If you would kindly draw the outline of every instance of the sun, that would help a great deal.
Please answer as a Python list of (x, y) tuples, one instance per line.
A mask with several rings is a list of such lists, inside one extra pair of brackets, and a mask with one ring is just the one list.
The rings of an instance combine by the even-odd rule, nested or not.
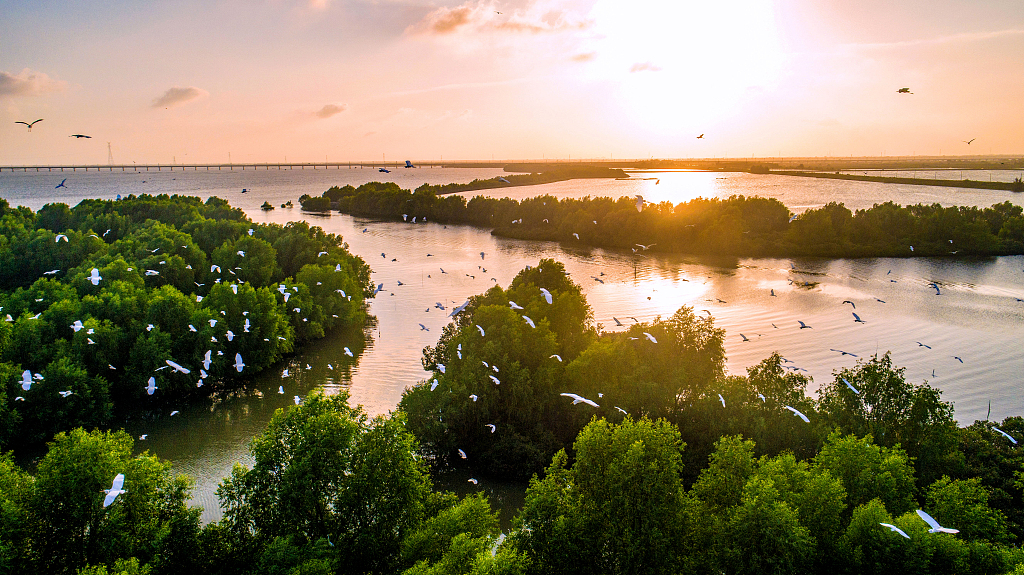
[(768, 0), (727, 0), (716, 2), (665, 2), (650, 0), (626, 3), (615, 0), (600, 0), (591, 11), (595, 24), (593, 44), (599, 57), (595, 59), (594, 74), (606, 78), (617, 78), (622, 109), (627, 112), (624, 119), (637, 127), (649, 128), (657, 132), (697, 129), (727, 119), (742, 99), (755, 92), (771, 88), (779, 74), (783, 58), (772, 3)]

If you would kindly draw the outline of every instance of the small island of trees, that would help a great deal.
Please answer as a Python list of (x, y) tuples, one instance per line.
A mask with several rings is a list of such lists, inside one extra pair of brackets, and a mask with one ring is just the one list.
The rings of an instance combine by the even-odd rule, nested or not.
[(623, 250), (636, 248), (638, 244), (652, 246), (651, 251), (747, 257), (853, 257), (980, 256), (1024, 254), (1024, 209), (1007, 201), (985, 208), (930, 205), (902, 206), (888, 202), (855, 212), (836, 202), (795, 215), (777, 199), (737, 196), (722, 200), (700, 198), (674, 205), (670, 202), (647, 204), (638, 212), (636, 198), (606, 198), (560, 199), (547, 195), (521, 200), (475, 196), (467, 202), (463, 196), (438, 195), (439, 187), (424, 184), (414, 191), (402, 190), (397, 184), (373, 182), (356, 187), (330, 188), (321, 198), (308, 198), (303, 206), (324, 211), (332, 209), (357, 216), (394, 220), (407, 216), (444, 224), (464, 224), (492, 228), (494, 235), (522, 239), (558, 241), (574, 244)]
[[(142, 196), (115, 201), (85, 200), (73, 208), (63, 204), (48, 204), (37, 212), (0, 203), (0, 447), (39, 442), (77, 426), (103, 426), (114, 420), (221, 389), (268, 367), (306, 341), (321, 337), (334, 326), (362, 325), (366, 317), (364, 298), (371, 294), (368, 265), (347, 250), (340, 237), (297, 221), (284, 226), (255, 224), (223, 200), (213, 197), (204, 202), (192, 196)], [(157, 393), (147, 393), (151, 376)], [(245, 365), (236, 368), (236, 354)]]

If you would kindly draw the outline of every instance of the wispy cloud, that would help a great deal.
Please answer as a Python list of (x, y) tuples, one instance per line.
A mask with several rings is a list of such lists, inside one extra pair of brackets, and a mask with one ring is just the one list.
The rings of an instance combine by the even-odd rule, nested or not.
[(596, 58), (597, 54), (596, 52), (589, 52), (585, 53), (581, 53), (574, 55), (570, 58), (571, 61), (581, 63), (592, 61)]
[(650, 62), (645, 62), (641, 63), (636, 63), (631, 66), (630, 72), (633, 73), (644, 71), (659, 71), (662, 69), (660, 67)]
[(522, 83), (530, 81), (532, 78), (519, 78), (515, 79), (503, 80), (484, 82), (473, 82), (448, 84), (416, 89), (392, 92), (387, 95), (391, 96), (402, 96), (441, 91), (492, 87), (509, 85)]
[(176, 86), (169, 89), (161, 96), (153, 101), (152, 108), (158, 108), (162, 107), (166, 108), (178, 106), (209, 94), (204, 90), (193, 86), (185, 87), (178, 87)]
[(1002, 30), (980, 32), (960, 33), (932, 38), (908, 40), (893, 42), (847, 44), (846, 48), (863, 49), (882, 49), (938, 45), (956, 43), (966, 43), (983, 41), (1007, 37), (1024, 36), (1024, 29), (1006, 29)]
[(0, 97), (35, 96), (49, 92), (62, 91), (67, 87), (65, 82), (51, 79), (47, 74), (25, 68), (18, 74), (14, 74), (4, 71), (0, 71)]
[(342, 112), (347, 109), (347, 105), (343, 104), (332, 104), (325, 104), (321, 109), (313, 114), (317, 117), (323, 119), (329, 118)]
[(495, 32), (518, 33), (551, 33), (586, 29), (592, 25), (590, 21), (572, 12), (562, 9), (550, 10), (535, 3), (522, 10), (511, 12), (504, 12), (497, 10), (493, 2), (481, 0), (470, 1), (455, 7), (440, 7), (430, 12), (420, 21), (408, 27), (405, 33), (416, 35), (446, 35), (461, 31), (482, 33)]

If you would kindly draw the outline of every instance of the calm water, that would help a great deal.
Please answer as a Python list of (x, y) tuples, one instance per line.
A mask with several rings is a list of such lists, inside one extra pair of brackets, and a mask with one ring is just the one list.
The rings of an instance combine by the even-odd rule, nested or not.
[[(332, 184), (357, 184), (389, 176), (403, 187), (493, 177), (499, 170), (418, 169), (392, 171), (339, 170), (212, 173), (80, 174), (68, 179), (68, 196), (53, 195), (55, 174), (0, 174), (0, 197), (37, 209), (49, 201), (75, 203), (84, 197), (113, 197), (118, 193), (184, 193), (225, 197), (259, 223), (283, 223), (300, 218), (344, 236), (352, 251), (367, 260), (384, 289), (370, 305), (375, 320), (364, 328), (335, 333), (253, 381), (246, 392), (181, 409), (181, 415), (131, 423), (130, 432), (149, 436), (138, 444), (171, 461), (176, 470), (196, 478), (195, 502), (205, 507), (204, 521), (219, 517), (215, 488), (236, 462), (248, 463), (247, 440), (264, 428), (272, 413), (321, 383), (330, 391), (343, 387), (373, 415), (393, 410), (405, 388), (425, 378), (420, 361), (423, 346), (433, 345), (448, 318), (433, 303), (457, 304), (497, 283), (506, 287), (517, 272), (545, 257), (560, 260), (587, 295), (598, 324), (615, 331), (614, 315), (627, 324), (629, 315), (643, 321), (670, 315), (683, 304), (710, 311), (725, 330), (729, 371), (737, 374), (777, 350), (820, 383), (831, 380), (833, 369), (855, 365), (856, 359), (829, 350), (838, 349), (864, 357), (890, 350), (910, 381), (935, 384), (955, 406), (958, 420), (965, 423), (984, 417), (991, 400), (993, 420), (1024, 413), (1021, 385), (1024, 364), (1024, 262), (1024, 256), (977, 259), (932, 258), (833, 260), (750, 259), (706, 261), (681, 255), (660, 255), (635, 259), (633, 254), (492, 237), (487, 231), (467, 227), (368, 221), (340, 215), (318, 216), (285, 209), (263, 212), (258, 207), (265, 199), (276, 205), (303, 193), (318, 194)], [(633, 174), (637, 181), (579, 180), (510, 190), (520, 198), (547, 192), (562, 197), (643, 194), (650, 201), (742, 194), (778, 197), (795, 211), (840, 199), (854, 209), (882, 201), (985, 205), (1009, 199), (1020, 204), (1021, 194), (741, 174), (662, 172)], [(511, 509), (521, 503), (522, 490), (484, 478), (479, 487)], [(441, 479), (444, 485), (466, 493), (474, 488), (458, 473)], [(851, 306), (841, 302), (851, 300), (866, 323), (854, 323)], [(342, 354), (343, 345), (357, 353), (354, 359)], [(813, 329), (800, 330), (796, 320), (802, 320)], [(932, 281), (940, 285), (941, 295), (927, 285)]]

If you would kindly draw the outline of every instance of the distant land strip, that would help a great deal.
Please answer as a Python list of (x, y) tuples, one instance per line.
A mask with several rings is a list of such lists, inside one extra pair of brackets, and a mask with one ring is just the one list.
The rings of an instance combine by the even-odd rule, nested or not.
[(1024, 183), (1019, 180), (1012, 182), (981, 181), (968, 179), (962, 180), (877, 176), (854, 174), (818, 172), (771, 170), (769, 174), (792, 176), (861, 181), (931, 186), (1000, 190), (1016, 192), (1024, 192)]
[(435, 189), (447, 187), (423, 185), (412, 192), (392, 183), (372, 182), (358, 186), (332, 187), (320, 197), (300, 197), (303, 210), (327, 212), (333, 209), (354, 216), (419, 224), (465, 224), (491, 229), (493, 235), (525, 240), (559, 241), (569, 245), (629, 250), (637, 254), (651, 252), (748, 257), (815, 257), (838, 258), (863, 257), (987, 256), (1024, 254), (1024, 209), (1007, 201), (989, 207), (925, 205), (901, 206), (890, 201), (855, 212), (836, 202), (795, 215), (779, 199), (737, 196), (726, 199), (697, 198), (680, 204), (644, 202), (641, 197), (561, 199), (546, 195), (520, 199), (436, 194)]

